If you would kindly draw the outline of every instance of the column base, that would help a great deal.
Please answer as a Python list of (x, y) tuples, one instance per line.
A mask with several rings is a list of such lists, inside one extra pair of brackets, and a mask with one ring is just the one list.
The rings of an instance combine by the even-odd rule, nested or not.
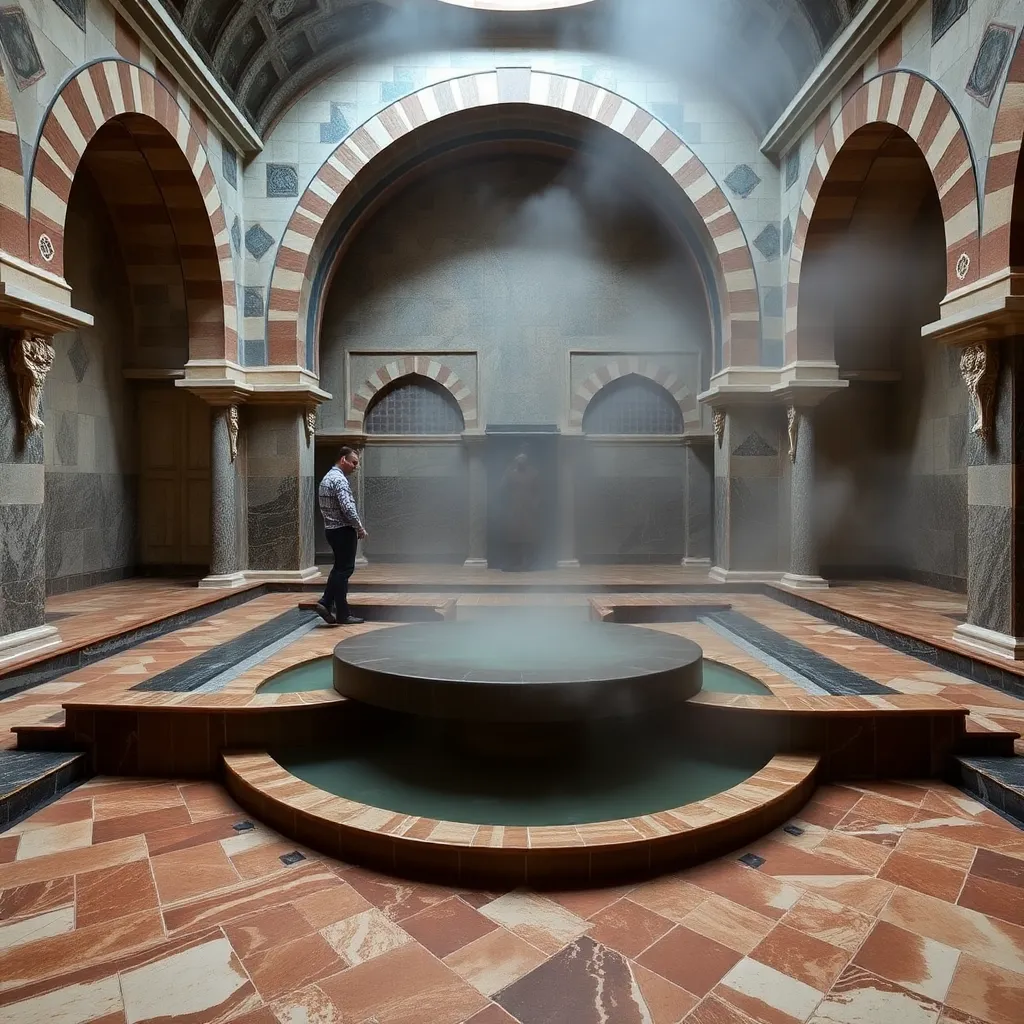
[(0, 667), (21, 659), (29, 657), (60, 645), (62, 641), (57, 628), (52, 625), (43, 625), (3, 636), (0, 636)]
[(1004, 659), (1017, 661), (1024, 660), (1024, 638), (1004, 634), (965, 622), (955, 628), (952, 638), (958, 645)]
[(580, 562), (576, 559), (557, 560), (556, 568), (560, 570), (572, 570), (580, 568)]
[(488, 561), (484, 558), (467, 558), (463, 564), (463, 568), (474, 569), (488, 569)]
[(243, 575), (247, 582), (295, 582), (304, 583), (313, 581), (321, 577), (320, 567), (313, 566), (308, 568), (299, 570), (244, 570)]
[(209, 589), (232, 589), (246, 585), (248, 581), (244, 572), (239, 571), (234, 573), (209, 575), (201, 580), (198, 584), (200, 588)]
[(781, 586), (794, 590), (820, 590), (829, 589), (829, 582), (825, 579), (819, 576), (813, 576), (788, 573), (784, 574), (779, 582)]
[(762, 571), (728, 570), (715, 565), (708, 573), (709, 578), (715, 582), (726, 583), (749, 583), (768, 582), (775, 583), (780, 582), (785, 573), (777, 571)]
[(680, 563), (683, 567), (694, 568), (711, 568), (712, 563), (710, 558), (698, 558), (684, 557)]

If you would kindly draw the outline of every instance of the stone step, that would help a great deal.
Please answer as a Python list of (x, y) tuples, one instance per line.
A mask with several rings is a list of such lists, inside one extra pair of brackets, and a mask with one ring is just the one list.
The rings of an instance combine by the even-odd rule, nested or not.
[(0, 750), (0, 831), (5, 830), (71, 788), (90, 775), (88, 757), (85, 753), (25, 750)]
[(956, 760), (959, 786), (1024, 829), (1024, 756), (976, 756), (972, 757), (958, 756)]

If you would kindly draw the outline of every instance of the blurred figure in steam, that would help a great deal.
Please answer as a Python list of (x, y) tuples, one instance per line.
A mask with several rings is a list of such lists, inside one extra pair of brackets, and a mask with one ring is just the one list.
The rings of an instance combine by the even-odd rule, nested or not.
[(504, 473), (500, 487), (502, 535), (506, 548), (506, 561), (502, 568), (506, 571), (525, 571), (535, 567), (539, 540), (540, 481), (538, 472), (530, 463), (526, 453), (519, 453)]
[(367, 533), (360, 519), (349, 480), (359, 467), (360, 455), (350, 446), (340, 448), (339, 459), (320, 483), (318, 494), (319, 506), (324, 519), (327, 540), (334, 554), (334, 562), (324, 594), (316, 606), (316, 613), (330, 625), (360, 625), (364, 620), (352, 615), (347, 602), (348, 582), (354, 571), (358, 540), (366, 537)]

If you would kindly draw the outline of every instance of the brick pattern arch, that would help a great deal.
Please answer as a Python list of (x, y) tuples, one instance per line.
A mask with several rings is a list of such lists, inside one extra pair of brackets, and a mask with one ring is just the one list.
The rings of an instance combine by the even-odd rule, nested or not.
[(474, 393), (449, 367), (428, 356), (408, 356), (390, 362), (378, 368), (354, 393), (350, 392), (349, 405), (346, 416), (346, 429), (362, 431), (366, 413), (375, 395), (385, 387), (404, 377), (419, 376), (433, 380), (449, 392), (459, 407), (467, 430), (474, 429), (478, 426), (477, 402)]
[(980, 275), (984, 277), (1004, 270), (1012, 264), (1010, 249), (1014, 194), (1024, 133), (1024, 33), (1022, 33), (1011, 61), (994, 125), (986, 173), (985, 198)]
[(847, 139), (863, 127), (876, 124), (899, 127), (917, 144), (931, 171), (941, 203), (946, 236), (947, 293), (978, 280), (980, 268), (980, 221), (977, 180), (968, 139), (958, 116), (943, 93), (921, 75), (903, 70), (883, 74), (862, 85), (847, 101), (817, 150), (801, 202), (790, 255), (786, 317), (786, 362), (800, 358), (797, 317), (803, 252), (815, 206), (830, 169)]
[[(33, 264), (63, 277), (64, 269), (64, 236), (68, 202), (76, 171), (89, 142), (106, 122), (125, 114), (145, 115), (163, 126), (173, 139), (198, 188), (209, 221), (215, 252), (211, 254), (220, 267), (219, 291), (224, 327), (217, 326), (220, 337), (202, 339), (200, 352), (193, 349), (198, 340), (190, 323), (192, 358), (238, 358), (236, 285), (229, 229), (214, 174), (202, 142), (190, 123), (189, 117), (163, 83), (146, 70), (122, 60), (113, 59), (96, 62), (84, 68), (68, 81), (54, 100), (44, 122), (35, 153), (32, 170), (29, 212), (29, 256)], [(199, 276), (189, 250), (195, 247), (190, 239), (181, 243), (186, 257), (181, 261), (187, 289), (203, 295), (213, 283)], [(174, 172), (155, 154), (156, 163), (151, 165), (159, 181), (161, 173), (173, 178)], [(163, 191), (166, 200), (184, 191), (171, 180)]]
[(650, 360), (638, 357), (630, 357), (609, 362), (591, 373), (575, 391), (570, 404), (569, 424), (571, 428), (581, 429), (587, 408), (599, 392), (616, 380), (631, 375), (649, 379), (664, 388), (678, 404), (682, 413), (684, 428), (698, 428), (701, 423), (701, 413), (695, 396), (682, 382), (678, 374)]
[(326, 161), (300, 199), (283, 235), (272, 274), (267, 316), (267, 340), (271, 363), (304, 362), (312, 280), (317, 270), (315, 250), (328, 215), (358, 173), (391, 144), (415, 128), (459, 111), (501, 104), (529, 104), (567, 111), (616, 131), (650, 154), (675, 180), (701, 216), (715, 250), (722, 321), (723, 364), (758, 364), (761, 329), (759, 299), (753, 263), (744, 233), (726, 195), (684, 141), (651, 114), (618, 95), (578, 79), (522, 69), (501, 69), (440, 82), (407, 96), (380, 112), (351, 134)]
[(28, 228), (25, 213), (25, 190), (21, 147), (13, 103), (3, 72), (0, 67), (0, 249), (23, 260), (28, 258)]

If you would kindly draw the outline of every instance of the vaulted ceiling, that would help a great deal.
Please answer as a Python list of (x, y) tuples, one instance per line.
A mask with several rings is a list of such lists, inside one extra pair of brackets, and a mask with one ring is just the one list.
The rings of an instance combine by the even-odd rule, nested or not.
[[(548, 11), (504, 13), (456, 6), (434, 0), (160, 0), (258, 131), (264, 132), (300, 94), (336, 68), (358, 60), (432, 48), (530, 46), (593, 49), (668, 63), (678, 53), (689, 63), (699, 64), (701, 53), (714, 55), (707, 68), (695, 70), (711, 75), (762, 131), (771, 125), (823, 53), (866, 0), (602, 0)], [(685, 23), (687, 17), (699, 20), (699, 28)], [(714, 46), (695, 42), (706, 37)]]

